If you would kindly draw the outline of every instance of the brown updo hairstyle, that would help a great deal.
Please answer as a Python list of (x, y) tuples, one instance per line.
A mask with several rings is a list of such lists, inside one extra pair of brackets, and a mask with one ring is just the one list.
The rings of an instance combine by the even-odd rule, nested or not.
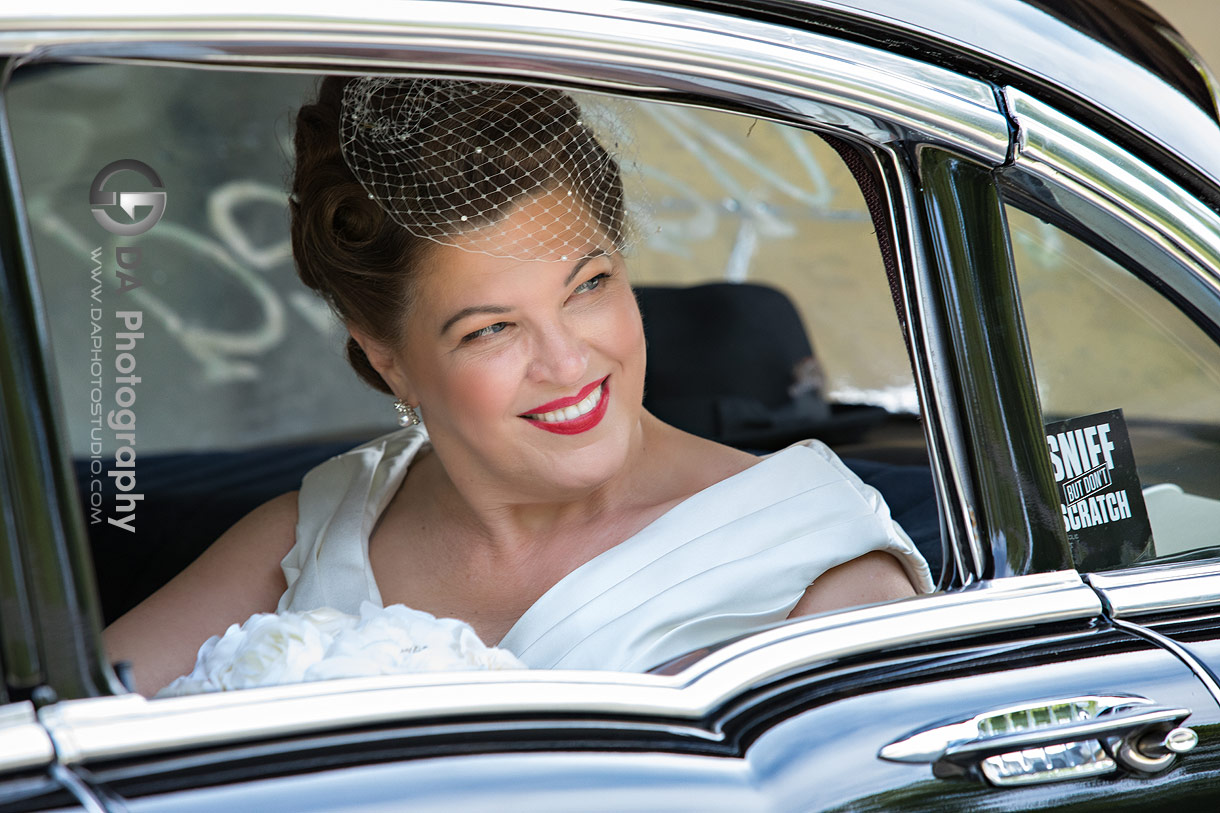
[[(323, 78), (315, 101), (301, 107), (295, 124), (295, 164), (290, 195), (291, 245), (298, 274), (304, 284), (319, 294), (345, 324), (358, 328), (377, 341), (392, 347), (400, 345), (406, 316), (415, 305), (413, 281), (435, 242), (412, 234), (390, 216), (353, 175), (340, 150), (342, 92), (351, 77), (335, 76)], [(605, 152), (586, 128), (570, 125), (581, 117), (577, 103), (563, 91), (525, 86), (497, 86), (497, 93), (464, 98), (459, 109), (438, 110), (417, 126), (421, 139), (444, 145), (394, 166), (399, 175), (412, 174), (410, 187), (431, 189), (432, 195), (408, 201), (413, 217), (428, 218), (429, 200), (439, 197), (455, 198), (480, 213), (475, 228), (505, 217), (514, 205), (564, 185), (574, 150)], [(603, 231), (618, 246), (622, 246), (625, 219), (622, 185), (617, 162), (607, 155), (601, 176), (591, 185), (569, 185), (585, 197), (596, 195), (600, 206), (584, 201)], [(366, 383), (384, 393), (393, 394), (355, 340), (349, 336), (346, 347), (349, 363)], [(486, 201), (497, 191), (509, 186), (526, 191), (488, 211)], [(420, 83), (405, 78), (380, 92), (405, 96), (416, 91)], [(467, 145), (473, 133), (485, 146), (475, 167)], [(512, 120), (515, 132), (511, 142), (489, 122)], [(570, 123), (535, 111), (553, 111), (558, 104), (570, 112)], [(437, 183), (447, 187), (440, 196), (436, 194)], [(452, 177), (454, 165), (460, 168), (456, 182)], [(495, 171), (488, 175), (489, 160)]]

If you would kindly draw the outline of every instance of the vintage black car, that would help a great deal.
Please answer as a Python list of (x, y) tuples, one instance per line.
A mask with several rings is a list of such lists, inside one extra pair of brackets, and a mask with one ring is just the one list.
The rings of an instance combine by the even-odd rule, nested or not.
[[(586, 0), (386, 0), (80, 4), (50, 0), (0, 10), (0, 54), (5, 59), (0, 224), (0, 805), (3, 810), (836, 810), (1215, 809), (1220, 802), (1220, 126), (1212, 78), (1180, 35), (1138, 0), (758, 0)], [(321, 74), (415, 74), (533, 82), (623, 99), (637, 110), (640, 160), (659, 229), (633, 262), (650, 341), (649, 408), (693, 431), (758, 452), (817, 435), (881, 492), (940, 577), (935, 595), (789, 621), (641, 674), (565, 671), (464, 672), (346, 680), (153, 700), (129, 692), (102, 649), (100, 629), (176, 573), (226, 526), (328, 456), (390, 428), (391, 411), (344, 370), (334, 320), (293, 281), (283, 186), (292, 114)], [(117, 429), (97, 417), (121, 407), (132, 417)]]

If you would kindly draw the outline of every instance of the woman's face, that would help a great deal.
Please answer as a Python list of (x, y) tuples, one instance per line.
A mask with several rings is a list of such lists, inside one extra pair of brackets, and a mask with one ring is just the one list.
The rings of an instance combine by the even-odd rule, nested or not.
[(398, 395), (420, 406), (435, 447), (451, 477), (487, 478), (488, 486), (545, 499), (602, 485), (625, 468), (633, 440), (639, 437), (645, 363), (645, 343), (639, 311), (622, 258), (599, 230), (587, 229), (584, 218), (565, 206), (555, 207), (551, 194), (519, 207), (492, 228), (505, 242), (539, 235), (539, 224), (549, 223), (540, 257), (568, 256), (555, 262), (504, 259), (439, 245), (418, 282), (401, 349), (395, 355), (395, 380), (387, 379)]

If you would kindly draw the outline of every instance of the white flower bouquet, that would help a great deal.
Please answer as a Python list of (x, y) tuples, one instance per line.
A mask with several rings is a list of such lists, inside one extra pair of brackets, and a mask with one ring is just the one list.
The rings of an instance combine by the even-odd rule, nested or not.
[(449, 618), (442, 619), (400, 604), (382, 608), (366, 601), (361, 605), (359, 617), (326, 607), (307, 612), (257, 613), (241, 624), (232, 624), (222, 636), (211, 636), (200, 648), (193, 672), (178, 678), (157, 693), (158, 697), (174, 696), (350, 677), (481, 669), (522, 669), (526, 666), (507, 650), (486, 646), (467, 622)]

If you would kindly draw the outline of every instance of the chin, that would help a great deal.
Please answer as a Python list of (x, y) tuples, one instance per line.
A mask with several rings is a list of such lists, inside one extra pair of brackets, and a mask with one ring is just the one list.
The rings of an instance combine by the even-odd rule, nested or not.
[(587, 491), (604, 485), (623, 472), (629, 457), (629, 434), (624, 431), (618, 436), (605, 438), (587, 447), (575, 450), (559, 459), (552, 458), (553, 465), (548, 476), (561, 488), (577, 491)]
[[(629, 463), (632, 433), (628, 423), (621, 419), (608, 425), (604, 424), (588, 434), (593, 435), (586, 443), (575, 441), (575, 436), (561, 436), (569, 448), (558, 451), (549, 450), (544, 456), (539, 481), (549, 481), (560, 490), (578, 492), (595, 489), (605, 484), (621, 473)], [(535, 432), (541, 434), (539, 430), (529, 427)]]

